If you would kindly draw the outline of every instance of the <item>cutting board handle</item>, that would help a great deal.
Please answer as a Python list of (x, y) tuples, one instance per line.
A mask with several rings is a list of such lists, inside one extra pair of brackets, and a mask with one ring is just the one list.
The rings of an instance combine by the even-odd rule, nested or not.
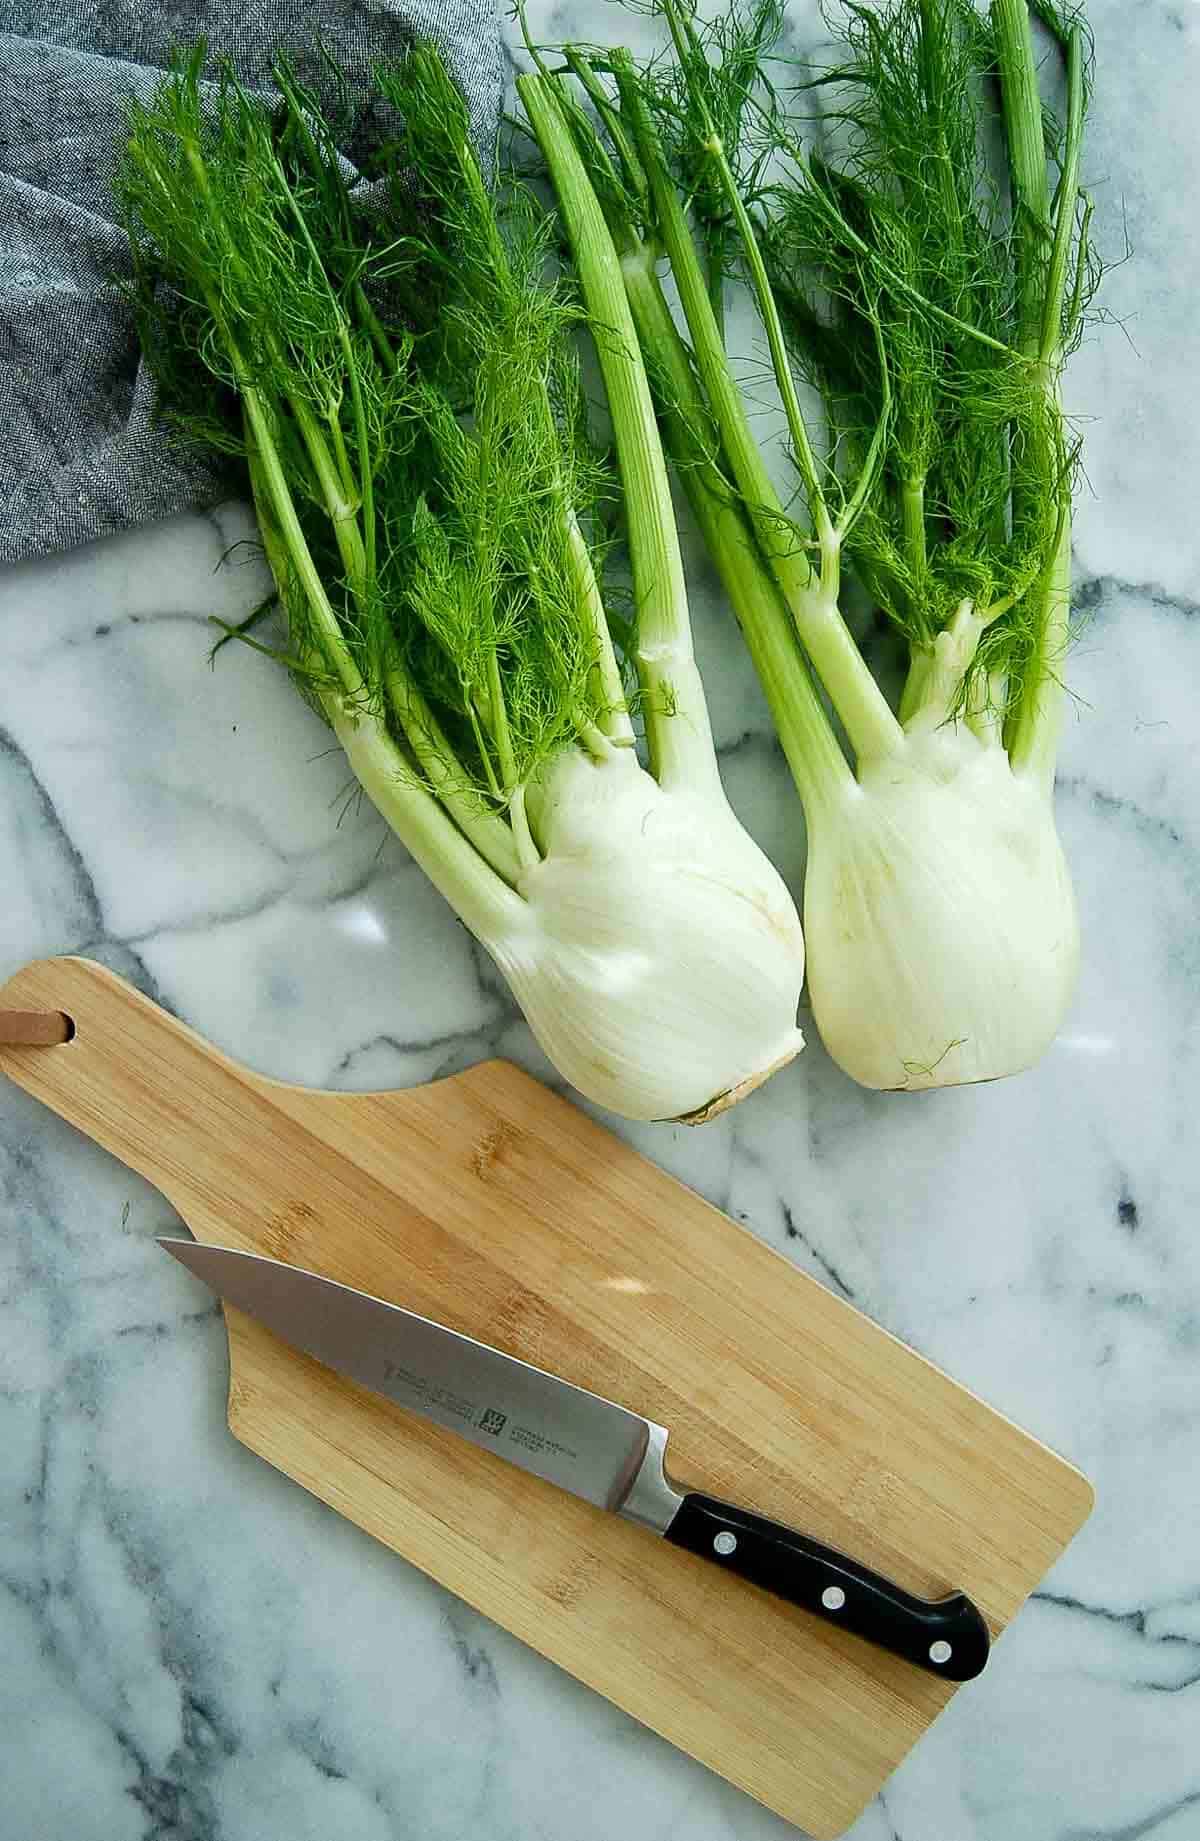
[[(0, 1011), (66, 1017), (70, 1037), (53, 1045), (0, 1043), (0, 1071), (155, 1185), (198, 1232), (202, 1221), (249, 1203), (261, 1189), (261, 1140), (248, 1128), (248, 1113), (276, 1110), (279, 1096), (308, 1091), (262, 1077), (232, 1060), (103, 965), (74, 955), (30, 962), (0, 990)], [(403, 1109), (405, 1094), (387, 1094), (387, 1105)]]

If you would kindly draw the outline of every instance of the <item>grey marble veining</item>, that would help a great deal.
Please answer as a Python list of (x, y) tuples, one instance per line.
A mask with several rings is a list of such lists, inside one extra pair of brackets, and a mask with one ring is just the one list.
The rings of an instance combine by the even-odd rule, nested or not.
[[(1199, 148), (1200, 12), (1194, 6), (1093, 0), (1100, 70), (1090, 154), (1103, 247), (1133, 252), (1107, 284), (1111, 316), (1072, 365), (1068, 400), (1085, 425), (1089, 478), (1076, 539), (1077, 607), (1088, 616), (1076, 654), (1057, 800), (1083, 913), (1084, 971), (1077, 1005), (1055, 1048), (1034, 1073), (992, 1086), (910, 1098), (862, 1093), (833, 1069), (818, 1044), (741, 1108), (704, 1129), (617, 1128), (820, 1279), (1083, 1466), (1099, 1490), (1095, 1516), (999, 1645), (985, 1677), (962, 1692), (853, 1831), (856, 1841), (1194, 1841), (1200, 1829), (1200, 1188), (1195, 1144), (1200, 1046), (1200, 517), (1200, 251), (1194, 230)], [(244, 1451), (224, 1428), (225, 1335), (210, 1297), (152, 1245), (174, 1218), (155, 1193), (12, 1088), (0, 1090), (0, 1841), (608, 1841), (782, 1841), (792, 1831), (465, 1608)], [(71, 949), (102, 957), (232, 1053), (279, 1077), (355, 1088), (411, 1084), (500, 1052), (547, 1073), (494, 970), (348, 784), (347, 768), (271, 662), (230, 647), (208, 669), (209, 615), (241, 616), (263, 592), (246, 514), (233, 506), (0, 577), (0, 977), (34, 956)], [(719, 597), (697, 567), (697, 630), (728, 787), (743, 818), (797, 887), (804, 858), (799, 814), (748, 666), (722, 643)], [(530, 14), (545, 35), (611, 36), (614, 9), (538, 4)]]

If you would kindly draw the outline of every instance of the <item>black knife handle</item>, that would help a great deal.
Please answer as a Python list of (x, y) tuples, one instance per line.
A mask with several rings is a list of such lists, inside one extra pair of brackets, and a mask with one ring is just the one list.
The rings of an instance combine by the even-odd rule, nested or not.
[(990, 1639), (987, 1626), (977, 1607), (960, 1591), (933, 1602), (918, 1598), (856, 1561), (785, 1526), (715, 1499), (689, 1492), (666, 1530), (667, 1540), (713, 1562), (740, 1577), (933, 1673), (955, 1681), (970, 1680), (982, 1672), (988, 1658)]

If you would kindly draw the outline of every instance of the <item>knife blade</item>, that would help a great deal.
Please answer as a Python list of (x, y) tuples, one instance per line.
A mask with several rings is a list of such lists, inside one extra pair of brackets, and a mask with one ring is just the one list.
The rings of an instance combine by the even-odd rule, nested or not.
[(857, 1560), (786, 1526), (719, 1499), (677, 1487), (665, 1469), (668, 1429), (616, 1403), (403, 1307), (267, 1256), (162, 1236), (158, 1244), (231, 1305), (249, 1314), (280, 1338), (356, 1383), (518, 1467), (713, 1563), (734, 1576), (947, 1680), (964, 1681), (979, 1675), (987, 1661), (991, 1637), (980, 1611), (962, 1591), (932, 1601), (917, 1597)]

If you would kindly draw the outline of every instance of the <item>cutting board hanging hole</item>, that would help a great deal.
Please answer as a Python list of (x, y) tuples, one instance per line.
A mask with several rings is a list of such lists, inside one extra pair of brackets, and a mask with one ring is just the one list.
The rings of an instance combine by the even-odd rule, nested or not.
[(63, 1011), (32, 1011), (0, 1010), (0, 1045), (42, 1047), (61, 1046), (73, 1040), (76, 1033), (76, 1026), (73, 1018)]

